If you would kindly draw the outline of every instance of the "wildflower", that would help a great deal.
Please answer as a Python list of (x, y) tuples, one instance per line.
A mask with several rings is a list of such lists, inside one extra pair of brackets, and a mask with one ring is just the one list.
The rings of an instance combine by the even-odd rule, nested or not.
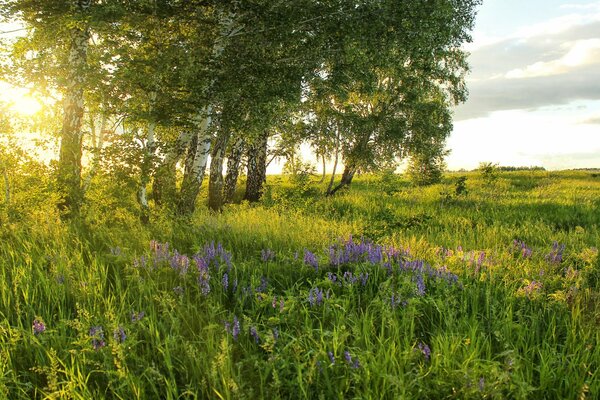
[(565, 249), (565, 245), (560, 245), (558, 242), (554, 241), (553, 244), (551, 252), (546, 256), (546, 260), (550, 263), (557, 264), (561, 263), (563, 259), (563, 253)]
[(91, 338), (91, 343), (94, 350), (98, 350), (106, 345), (102, 326), (92, 326), (89, 331), (89, 335), (92, 339)]
[(39, 319), (35, 318), (32, 325), (33, 333), (36, 335), (38, 335), (42, 333), (46, 330), (46, 327), (43, 321)]
[(369, 273), (361, 273), (359, 276), (359, 278), (361, 282), (362, 286), (366, 286), (367, 281), (369, 276)]
[(113, 336), (116, 342), (121, 343), (123, 343), (127, 337), (125, 332), (123, 328), (120, 326), (114, 331)]
[(260, 337), (256, 328), (254, 326), (250, 328), (250, 334), (254, 339), (257, 344), (260, 342)]
[(271, 261), (275, 259), (275, 252), (270, 249), (263, 249), (261, 252), (261, 259), (264, 263), (265, 262)]
[(222, 284), (224, 291), (227, 291), (228, 289), (229, 283), (228, 274), (226, 273), (224, 273), (222, 279)]
[(306, 249), (304, 251), (304, 264), (313, 267), (317, 272), (318, 270), (318, 261), (315, 254)]
[(485, 381), (483, 377), (482, 376), (479, 380), (478, 385), (479, 390), (482, 391), (484, 390), (485, 386)]
[(272, 329), (273, 335), (274, 340), (277, 341), (279, 337), (279, 333), (277, 328), (276, 327)]
[(425, 295), (425, 291), (426, 289), (423, 277), (421, 274), (417, 274), (416, 279), (415, 277), (416, 283), (416, 292), (418, 296), (423, 296)]
[(335, 364), (335, 358), (333, 352), (329, 351), (328, 354), (329, 359), (331, 363), (331, 364)]
[(137, 322), (141, 320), (145, 315), (145, 313), (144, 311), (138, 312), (134, 312), (136, 311), (132, 312), (131, 319), (132, 322)]
[(281, 297), (279, 307), (281, 313), (283, 311), (284, 307), (284, 299), (282, 298)]
[(309, 291), (309, 293), (308, 300), (311, 306), (320, 305), (323, 303), (323, 294), (324, 294), (322, 290), (318, 288), (314, 288)]
[(240, 323), (236, 316), (234, 316), (233, 320), (232, 335), (236, 342), (240, 332)]
[(418, 346), (418, 348), (424, 356), (426, 361), (429, 361), (431, 355), (431, 351), (428, 345), (423, 343), (419, 343)]
[(352, 363), (352, 359), (351, 355), (349, 351), (345, 351), (344, 353), (344, 357), (347, 363), (350, 364)]

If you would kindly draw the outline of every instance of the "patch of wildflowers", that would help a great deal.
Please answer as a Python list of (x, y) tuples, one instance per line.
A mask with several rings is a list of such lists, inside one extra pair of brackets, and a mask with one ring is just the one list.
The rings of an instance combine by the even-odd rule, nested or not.
[(42, 333), (46, 330), (46, 326), (42, 320), (37, 318), (33, 320), (32, 326), (33, 334), (38, 335)]
[(123, 343), (126, 339), (127, 338), (126, 334), (124, 330), (120, 325), (113, 333), (113, 337), (117, 343)]
[(546, 259), (549, 263), (554, 264), (558, 264), (562, 262), (563, 260), (563, 254), (565, 249), (565, 245), (563, 243), (562, 245), (555, 241), (554, 240), (551, 252), (546, 256)]
[(138, 312), (133, 311), (131, 317), (131, 322), (135, 322), (134, 323), (139, 321), (145, 316), (145, 312), (144, 311)]
[(91, 338), (91, 343), (94, 350), (98, 350), (101, 348), (106, 346), (103, 329), (102, 326), (92, 326), (89, 331), (89, 335)]
[(274, 261), (276, 255), (274, 251), (270, 249), (263, 249), (261, 252), (261, 260), (264, 262)]
[(329, 359), (331, 363), (331, 364), (335, 364), (335, 358), (333, 352), (330, 351), (326, 354), (328, 354)]
[(319, 266), (317, 258), (315, 254), (306, 249), (304, 251), (304, 264), (309, 266), (315, 269), (315, 271), (318, 271), (318, 266)]
[(423, 355), (426, 361), (430, 361), (431, 351), (428, 345), (423, 343), (419, 343), (418, 346), (418, 348)]

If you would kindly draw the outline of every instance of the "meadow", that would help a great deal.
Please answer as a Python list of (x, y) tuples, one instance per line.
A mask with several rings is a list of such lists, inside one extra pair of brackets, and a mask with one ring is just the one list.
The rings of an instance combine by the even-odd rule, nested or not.
[(591, 399), (600, 397), (600, 258), (600, 177), (586, 171), (518, 171), (486, 176), (476, 172), (447, 174), (441, 184), (415, 188), (403, 177), (391, 173), (359, 176), (348, 190), (326, 199), (316, 177), (270, 177), (261, 203), (231, 204), (219, 215), (201, 205), (192, 218), (178, 219), (157, 208), (146, 226), (137, 221), (135, 195), (110, 181), (92, 184), (81, 219), (61, 223), (51, 192), (26, 180), (12, 193), (12, 203), (0, 205), (0, 398), (115, 399), (271, 398), (346, 399), (508, 399)]

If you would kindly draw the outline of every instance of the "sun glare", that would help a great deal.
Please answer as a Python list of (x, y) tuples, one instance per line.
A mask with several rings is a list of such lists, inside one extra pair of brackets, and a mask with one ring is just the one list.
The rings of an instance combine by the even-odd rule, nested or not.
[(39, 101), (32, 97), (28, 95), (22, 96), (15, 96), (11, 101), (12, 104), (11, 107), (15, 112), (22, 116), (31, 116), (35, 114), (42, 109), (42, 105)]

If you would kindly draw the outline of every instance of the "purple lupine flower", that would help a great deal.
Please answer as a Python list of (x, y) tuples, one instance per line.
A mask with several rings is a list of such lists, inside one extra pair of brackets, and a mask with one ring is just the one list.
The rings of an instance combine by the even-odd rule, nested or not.
[(139, 321), (145, 316), (145, 312), (144, 311), (138, 312), (133, 311), (131, 317), (131, 322), (135, 322), (134, 323)]
[(327, 277), (329, 281), (333, 283), (337, 283), (337, 275), (330, 272), (327, 272)]
[(369, 273), (361, 273), (359, 276), (359, 278), (361, 282), (362, 286), (366, 286), (368, 278), (369, 278)]
[(309, 292), (308, 301), (311, 306), (320, 305), (323, 303), (323, 294), (324, 294), (322, 290), (318, 288), (312, 288)]
[(126, 339), (127, 338), (126, 334), (124, 330), (120, 325), (114, 332), (113, 335), (114, 338), (117, 343), (123, 343)]
[(354, 276), (352, 272), (348, 271), (347, 271), (343, 273), (343, 278), (346, 284), (351, 285), (355, 283), (358, 279), (358, 278)]
[(352, 368), (357, 369), (361, 367), (361, 365), (357, 356), (356, 358), (355, 356), (354, 361), (352, 365)]
[(482, 376), (479, 380), (478, 385), (479, 391), (483, 391), (485, 387), (485, 381), (483, 377)]
[(90, 328), (89, 332), (89, 336), (92, 338), (91, 341), (92, 346), (96, 351), (105, 346), (106, 346), (103, 329), (102, 326), (94, 326)]
[(533, 281), (531, 281), (528, 285), (523, 288), (522, 289), (523, 293), (528, 296), (538, 292), (542, 289), (543, 285), (541, 282)]
[(563, 254), (565, 249), (565, 245), (563, 243), (562, 245), (555, 241), (553, 243), (552, 250), (546, 257), (546, 259), (549, 263), (558, 264), (562, 262), (563, 258)]
[(315, 254), (306, 249), (304, 251), (304, 264), (313, 267), (317, 272), (318, 270), (318, 262), (317, 258)]
[(344, 353), (344, 357), (346, 361), (348, 364), (352, 364), (352, 359), (351, 355), (349, 351), (345, 351)]
[(228, 290), (229, 285), (229, 281), (228, 274), (226, 273), (224, 273), (222, 277), (222, 285), (225, 292)]
[(261, 252), (261, 260), (264, 262), (266, 262), (274, 260), (276, 255), (275, 252), (270, 249), (263, 249)]
[(418, 344), (418, 347), (421, 352), (424, 356), (426, 361), (430, 361), (431, 351), (428, 345), (421, 342), (421, 343)]
[(46, 330), (46, 326), (42, 320), (35, 318), (32, 324), (32, 328), (34, 335), (38, 335), (42, 333)]
[(257, 345), (260, 341), (260, 337), (256, 328), (257, 327), (252, 326), (250, 329), (250, 334), (254, 339), (255, 343), (257, 343)]
[(328, 354), (329, 359), (331, 363), (331, 364), (335, 364), (335, 358), (333, 352), (330, 351), (326, 354)]
[(272, 302), (272, 306), (274, 309), (277, 308), (277, 296), (274, 296)]
[(422, 274), (417, 274), (415, 278), (416, 286), (416, 292), (417, 296), (424, 296), (425, 294), (426, 289), (424, 281), (423, 276)]
[(279, 332), (277, 328), (276, 327), (272, 329), (273, 335), (274, 340), (277, 341), (279, 337)]
[(234, 315), (233, 321), (232, 332), (231, 332), (233, 337), (235, 341), (237, 341), (240, 331), (240, 323), (236, 316)]

